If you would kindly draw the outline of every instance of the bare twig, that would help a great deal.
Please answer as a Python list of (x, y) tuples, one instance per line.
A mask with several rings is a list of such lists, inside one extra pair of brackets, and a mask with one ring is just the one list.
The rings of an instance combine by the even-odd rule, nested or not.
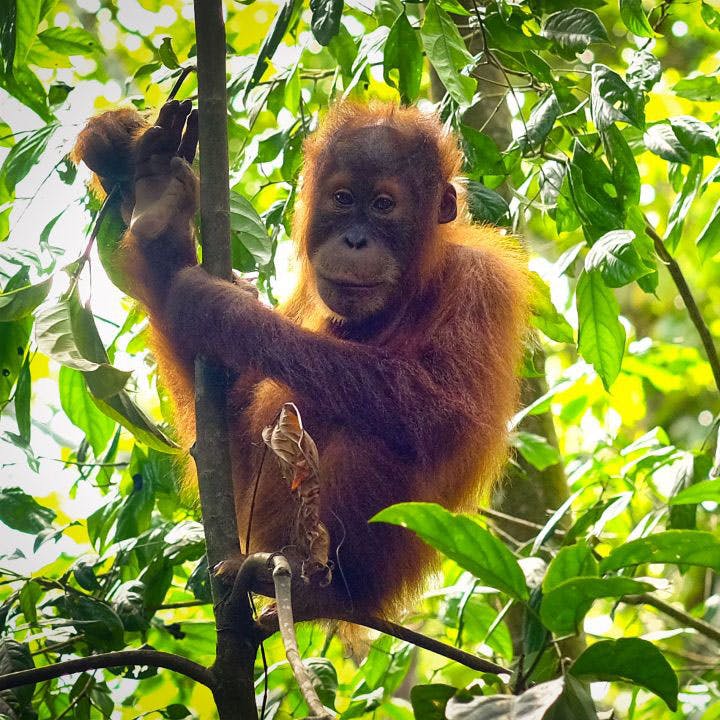
[(33, 669), (19, 671), (0, 676), (0, 691), (28, 685), (94, 669), (130, 666), (145, 666), (169, 669), (192, 679), (211, 689), (215, 687), (215, 680), (212, 672), (201, 665), (181, 656), (150, 649), (139, 649), (106, 653), (65, 661), (50, 665)]
[(681, 269), (666, 247), (661, 237), (650, 224), (646, 222), (646, 231), (653, 241), (656, 253), (669, 272), (686, 307), (689, 315), (699, 335), (712, 371), (713, 376), (717, 389), (720, 390), (720, 360), (710, 331), (701, 314), (693, 295)]
[(720, 630), (712, 625), (681, 610), (667, 603), (652, 595), (646, 594), (624, 596), (620, 601), (626, 604), (637, 605), (647, 605), (653, 607), (662, 613), (676, 620), (683, 625), (692, 628), (701, 634), (717, 643), (720, 643)]
[(289, 562), (282, 554), (274, 554), (271, 561), (273, 568), (272, 575), (275, 588), (278, 623), (287, 658), (302, 694), (310, 711), (317, 720), (331, 720), (334, 716), (324, 707), (317, 694), (311, 678), (302, 661), (298, 647), (295, 633), (291, 595), (292, 573)]

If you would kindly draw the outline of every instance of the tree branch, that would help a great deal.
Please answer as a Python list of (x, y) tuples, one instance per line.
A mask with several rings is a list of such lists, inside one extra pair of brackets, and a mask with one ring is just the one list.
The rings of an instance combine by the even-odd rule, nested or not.
[[(230, 241), (229, 181), (226, 73), (226, 39), (221, 0), (194, 0), (195, 24), (196, 31), (200, 160), (200, 222), (203, 251), (203, 266), (212, 275), (230, 280), (232, 276)], [(194, 455), (198, 470), (198, 482), (209, 566), (214, 567), (223, 560), (240, 552), (231, 469), (227, 421), (227, 372), (198, 358), (195, 364), (195, 401), (197, 437)], [(216, 658), (213, 668), (217, 683), (213, 692), (220, 720), (250, 720), (257, 717), (254, 684), (254, 665), (258, 647), (248, 595), (231, 605), (224, 601), (230, 590), (211, 575), (211, 582), (217, 631)]]
[(183, 675), (204, 685), (212, 690), (215, 686), (215, 678), (210, 670), (197, 663), (181, 656), (150, 649), (137, 649), (105, 653), (61, 662), (51, 665), (15, 672), (0, 676), (0, 691), (45, 681), (68, 675), (95, 669), (129, 666), (144, 666), (168, 669)]
[(701, 634), (717, 643), (720, 643), (720, 629), (719, 629), (700, 619), (694, 617), (683, 611), (678, 609), (654, 596), (647, 594), (642, 594), (638, 595), (626, 596), (621, 599), (622, 603), (633, 605), (647, 605), (653, 607), (662, 613), (676, 620), (683, 625), (694, 629)]
[(663, 263), (667, 268), (687, 309), (689, 315), (699, 335), (711, 368), (716, 387), (720, 392), (720, 360), (710, 331), (701, 314), (697, 304), (679, 265), (667, 249), (661, 237), (650, 224), (646, 222), (646, 231), (653, 241), (656, 252)]

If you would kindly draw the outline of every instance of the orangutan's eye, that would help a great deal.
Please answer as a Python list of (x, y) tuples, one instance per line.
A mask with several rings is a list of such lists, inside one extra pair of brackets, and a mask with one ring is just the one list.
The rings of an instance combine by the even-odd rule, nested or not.
[(350, 206), (354, 203), (354, 199), (352, 193), (348, 190), (342, 189), (334, 192), (334, 197), (335, 203), (339, 206), (345, 207)]
[(383, 194), (377, 196), (374, 200), (372, 204), (372, 208), (382, 213), (387, 213), (391, 211), (395, 206), (395, 202), (390, 196)]

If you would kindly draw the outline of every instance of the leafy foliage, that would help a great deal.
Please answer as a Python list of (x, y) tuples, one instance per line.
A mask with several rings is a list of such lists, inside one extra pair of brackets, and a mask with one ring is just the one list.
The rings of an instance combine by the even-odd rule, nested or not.
[[(535, 334), (523, 369), (529, 387), (511, 430), (512, 472), (557, 490), (554, 507), (519, 508), (510, 521), (501, 513), (453, 514), (438, 506), (410, 502), (384, 510), (374, 520), (403, 526), (443, 553), (441, 580), (409, 617), (427, 634), (496, 660), (513, 671), (512, 676), (481, 675), (383, 635), (358, 665), (349, 659), (341, 642), (316, 627), (299, 626), (299, 643), (324, 703), (346, 718), (596, 718), (614, 710), (636, 720), (684, 717), (709, 720), (719, 715), (716, 616), (720, 543), (715, 515), (720, 501), (717, 397), (720, 374), (715, 345), (720, 329), (716, 255), (720, 252), (720, 183), (717, 49), (720, 13), (712, 2), (519, 0), (344, 3), (340, 0), (227, 2), (232, 251), (234, 268), (255, 277), (262, 296), (271, 304), (288, 295), (289, 234), (304, 138), (329, 102), (343, 96), (431, 103), (463, 143), (468, 208), (473, 218), (522, 235), (531, 254)], [(116, 251), (125, 227), (116, 205), (109, 209), (96, 237), (98, 260), (82, 251), (100, 206), (65, 155), (90, 103), (98, 112), (123, 101), (154, 113), (196, 58), (193, 26), (180, 0), (146, 0), (134, 6), (102, 0), (8, 0), (0, 4), (0, 288), (0, 514), (5, 542), (0, 550), (0, 674), (112, 650), (146, 645), (211, 663), (215, 637), (201, 523), (196, 505), (179, 490), (183, 463), (169, 429), (171, 410), (148, 349), (147, 320), (111, 285), (124, 286)], [(105, 717), (214, 717), (207, 698), (188, 678), (140, 666), (85, 673), (0, 693), (0, 715), (16, 720)], [(267, 719), (307, 714), (276, 637), (267, 642)], [(181, 99), (198, 93), (192, 72), (177, 91)], [(585, 631), (585, 649), (557, 643)]]

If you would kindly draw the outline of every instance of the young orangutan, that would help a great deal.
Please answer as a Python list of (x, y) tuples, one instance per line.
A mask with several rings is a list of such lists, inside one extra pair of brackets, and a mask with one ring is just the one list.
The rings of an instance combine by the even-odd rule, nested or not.
[[(198, 182), (189, 165), (197, 140), (197, 119), (188, 102), (166, 104), (153, 128), (109, 112), (91, 121), (78, 140), (77, 153), (101, 178), (105, 189), (120, 181), (132, 217), (124, 252), (135, 295), (146, 306), (154, 332), (154, 349), (164, 381), (174, 396), (180, 430), (187, 444), (194, 440), (192, 362), (198, 353), (230, 368), (234, 379), (229, 400), (236, 510), (243, 545), (253, 487), (262, 452), (261, 433), (287, 401), (295, 402), (320, 453), (321, 518), (329, 531), (335, 569), (331, 586), (294, 599), (298, 618), (394, 613), (412, 599), (435, 562), (432, 550), (405, 529), (367, 521), (382, 508), (403, 501), (437, 502), (452, 510), (469, 510), (498, 477), (506, 458), (506, 427), (518, 400), (517, 370), (522, 352), (529, 288), (524, 255), (493, 227), (472, 225), (455, 183), (462, 163), (456, 139), (444, 131), (436, 117), (386, 104), (360, 105), (348, 102), (335, 105), (305, 144), (305, 161), (292, 234), (302, 263), (297, 288), (289, 302), (276, 312), (262, 305), (246, 286), (214, 279), (197, 265), (193, 226)], [(297, 507), (274, 462), (262, 464), (249, 551), (288, 551)], [(104, 150), (125, 147), (120, 157)]]

